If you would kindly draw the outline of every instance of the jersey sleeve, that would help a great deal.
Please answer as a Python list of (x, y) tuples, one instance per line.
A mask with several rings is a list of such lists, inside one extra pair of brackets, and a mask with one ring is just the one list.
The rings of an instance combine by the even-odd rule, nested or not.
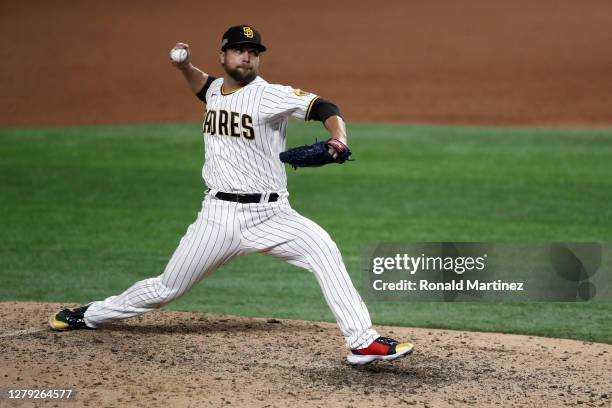
[(218, 78), (212, 77), (214, 76), (209, 75), (202, 89), (196, 94), (197, 98), (201, 100), (202, 102), (207, 103), (207, 102), (209, 95), (209, 90), (210, 92), (211, 88), (212, 83)]
[(287, 86), (273, 85), (267, 87), (262, 96), (261, 105), (261, 112), (268, 120), (273, 121), (281, 119), (285, 119), (291, 117), (302, 120), (309, 120), (310, 113), (313, 103), (319, 98), (317, 95)]

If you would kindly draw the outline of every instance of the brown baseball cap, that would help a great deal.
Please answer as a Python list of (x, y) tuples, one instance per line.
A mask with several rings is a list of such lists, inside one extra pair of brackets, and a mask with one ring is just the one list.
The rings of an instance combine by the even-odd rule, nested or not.
[(229, 28), (223, 35), (221, 43), (221, 50), (224, 51), (228, 48), (232, 48), (243, 45), (249, 45), (253, 46), (261, 52), (266, 51), (266, 47), (261, 43), (261, 34), (250, 25), (237, 25)]

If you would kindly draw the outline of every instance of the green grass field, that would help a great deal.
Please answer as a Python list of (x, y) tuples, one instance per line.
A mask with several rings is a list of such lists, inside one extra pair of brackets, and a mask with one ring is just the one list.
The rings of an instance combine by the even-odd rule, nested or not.
[[(317, 169), (288, 170), (292, 206), (324, 227), (339, 245), (355, 283), (360, 282), (359, 255), (364, 244), (380, 242), (465, 241), (494, 242), (565, 241), (612, 241), (612, 130), (564, 131), (374, 125), (351, 125), (349, 135), (356, 162)], [(203, 189), (200, 174), (204, 151), (199, 124), (90, 127), (40, 130), (0, 130), (0, 277), (0, 300), (30, 300), (75, 303), (103, 298), (121, 291), (135, 281), (161, 273), (174, 248), (200, 208)], [(520, 333), (612, 343), (612, 304), (522, 303), (421, 303), (368, 301), (374, 323), (382, 324)], [(174, 309), (257, 316), (333, 321), (312, 274), (262, 256), (241, 258), (218, 271), (183, 298), (168, 307)], [(320, 125), (292, 123), (289, 129), (290, 146), (302, 144), (325, 136)]]

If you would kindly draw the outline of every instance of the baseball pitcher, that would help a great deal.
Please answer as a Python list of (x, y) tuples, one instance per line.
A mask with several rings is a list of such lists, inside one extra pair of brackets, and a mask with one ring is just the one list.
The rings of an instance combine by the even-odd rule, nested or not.
[[(351, 351), (347, 358), (349, 364), (366, 364), (376, 360), (392, 360), (412, 353), (413, 345), (382, 337), (373, 329), (367, 308), (352, 283), (337, 247), (326, 231), (291, 208), (288, 198), (286, 173), (284, 162), (296, 167), (342, 163), (350, 159), (345, 124), (336, 105), (314, 94), (287, 86), (271, 84), (258, 75), (261, 55), (266, 50), (259, 32), (249, 25), (230, 27), (224, 34), (220, 46), (219, 61), (223, 70), (223, 77), (214, 77), (192, 65), (188, 44), (178, 42), (171, 52), (171, 62), (184, 77), (194, 93), (206, 106), (203, 127), (205, 158), (202, 174), (207, 187), (201, 210), (194, 223), (190, 225), (161, 275), (137, 282), (121, 294), (77, 308), (61, 310), (50, 317), (50, 327), (56, 330), (93, 329), (108, 323), (152, 311), (182, 296), (217, 268), (240, 256), (256, 252), (279, 258), (313, 273)], [(329, 140), (286, 151), (286, 136), (287, 122), (292, 117), (301, 120), (322, 122), (329, 135)]]

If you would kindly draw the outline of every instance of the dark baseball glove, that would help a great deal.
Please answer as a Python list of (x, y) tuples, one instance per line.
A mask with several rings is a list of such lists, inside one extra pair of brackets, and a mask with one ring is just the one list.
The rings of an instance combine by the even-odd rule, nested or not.
[[(282, 162), (289, 164), (295, 169), (299, 167), (317, 167), (332, 163), (337, 163), (341, 164), (351, 159), (351, 151), (345, 144), (336, 139), (330, 139), (326, 141), (317, 142), (311, 145), (307, 145), (290, 149), (284, 152), (280, 153), (279, 157)], [(329, 152), (329, 148), (333, 148), (337, 154), (336, 159)]]

